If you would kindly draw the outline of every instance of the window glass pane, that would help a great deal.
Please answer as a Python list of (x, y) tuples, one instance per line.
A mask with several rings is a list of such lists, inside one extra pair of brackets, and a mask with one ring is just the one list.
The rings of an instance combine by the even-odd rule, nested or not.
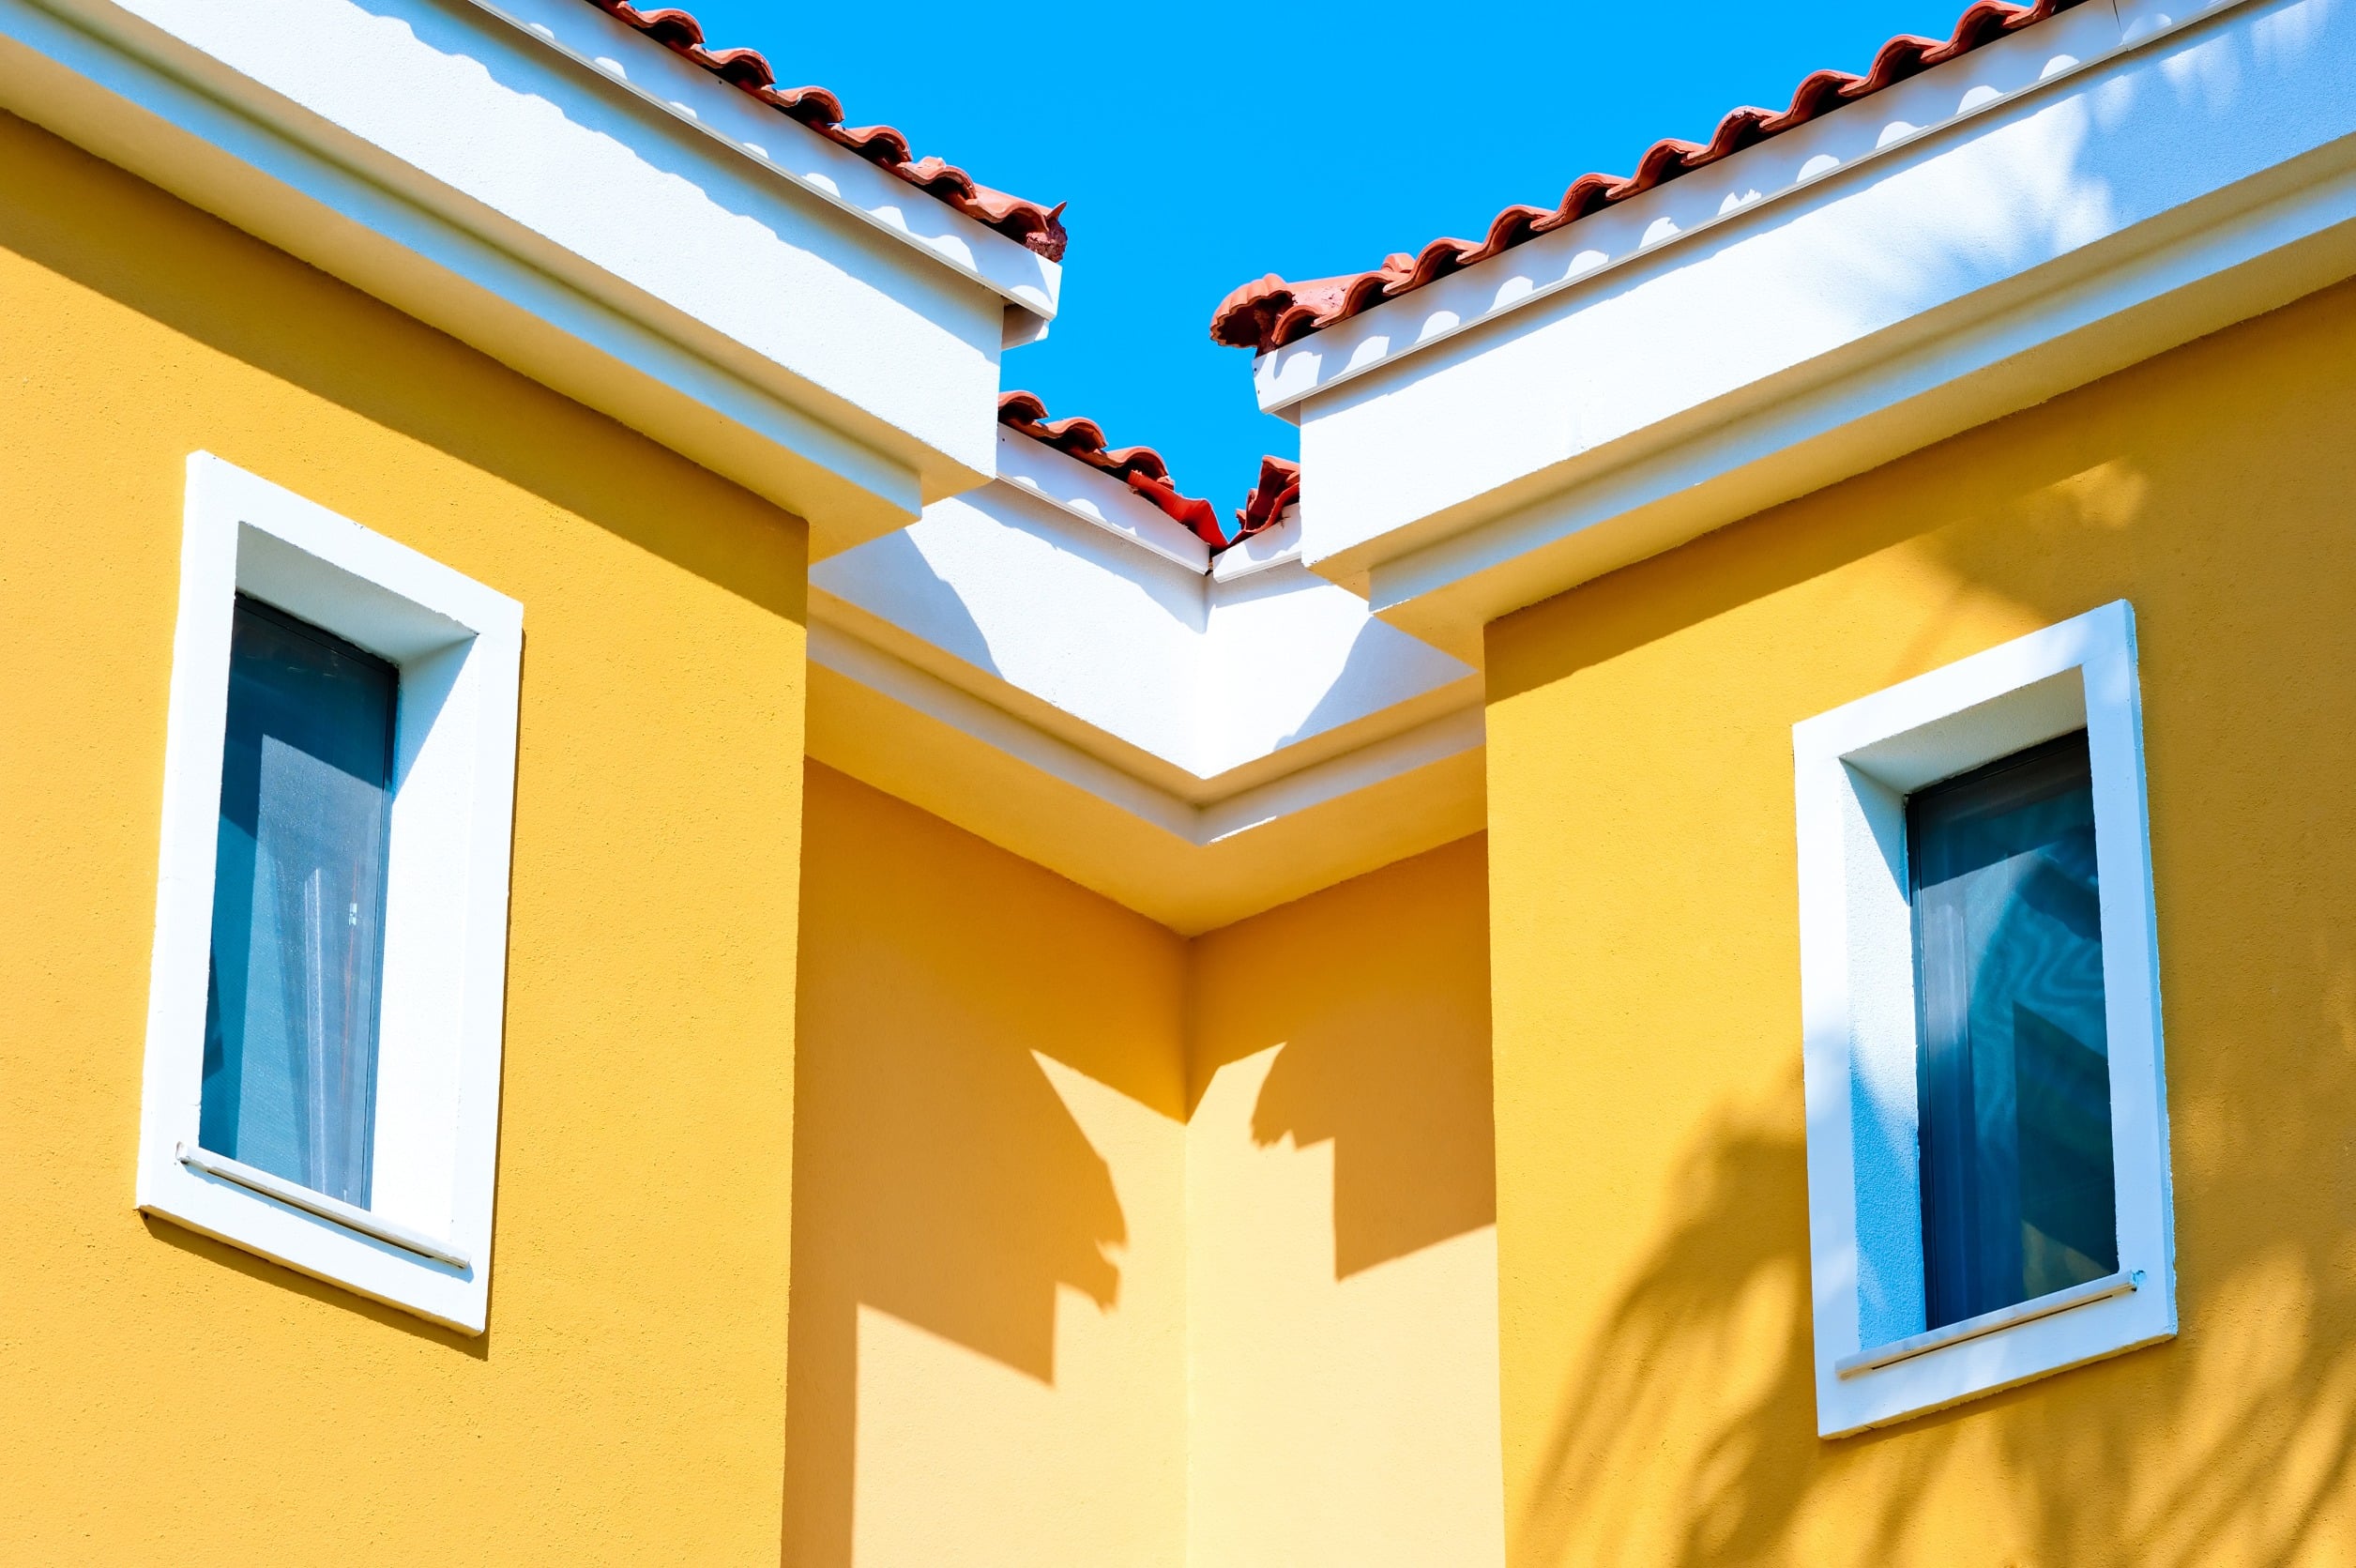
[(1908, 800), (1921, 1050), (1918, 1063), (1927, 1326), (1938, 1327), (2114, 1272), (2118, 1266), (2107, 1058), (2090, 774), (2085, 733), (2081, 731), (1920, 792)]
[(242, 595), (235, 611), (217, 867), (200, 1133), (202, 1146), (364, 1208), (369, 1203), (383, 895), (397, 673), (385, 660)]

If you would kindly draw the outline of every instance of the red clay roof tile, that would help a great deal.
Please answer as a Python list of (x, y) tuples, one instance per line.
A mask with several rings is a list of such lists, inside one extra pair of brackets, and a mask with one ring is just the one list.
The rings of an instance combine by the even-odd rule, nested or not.
[(1259, 483), (1237, 516), (1239, 531), (1230, 539), (1210, 501), (1180, 495), (1171, 481), (1165, 460), (1149, 446), (1109, 449), (1102, 426), (1083, 417), (1049, 419), (1043, 401), (1035, 394), (1018, 390), (1002, 393), (998, 407), (998, 422), (1124, 481), (1133, 491), (1188, 527), (1215, 553), (1269, 526), (1299, 495), (1299, 464), (1275, 457), (1263, 458)]
[(1062, 260), (1069, 237), (1060, 219), (1063, 203), (1051, 208), (976, 183), (965, 172), (934, 156), (916, 160), (904, 135), (889, 126), (846, 127), (840, 99), (819, 87), (780, 88), (767, 57), (749, 48), (716, 50), (707, 47), (701, 23), (690, 12), (678, 8), (642, 8), (627, 0), (586, 1), (726, 82), (958, 210), (1053, 261)]
[(1865, 75), (1821, 69), (1803, 80), (1782, 113), (1746, 106), (1725, 114), (1707, 145), (1666, 138), (1647, 150), (1629, 177), (1589, 174), (1573, 182), (1554, 208), (1512, 206), (1497, 215), (1481, 242), (1447, 237), (1431, 242), (1419, 254), (1393, 253), (1376, 270), (1296, 282), (1273, 274), (1237, 288), (1218, 306), (1209, 329), (1216, 343), (1268, 352), (1466, 267), (1793, 128), (2075, 6), (2084, 0), (2034, 0), (2033, 5), (1978, 0), (1965, 11), (1945, 41), (1901, 35), (1882, 46)]
[(1245, 506), (1237, 512), (1240, 538), (1253, 536), (1273, 525), (1288, 508), (1299, 502), (1300, 488), (1300, 468), (1298, 463), (1269, 455), (1262, 458), (1258, 483), (1248, 495)]

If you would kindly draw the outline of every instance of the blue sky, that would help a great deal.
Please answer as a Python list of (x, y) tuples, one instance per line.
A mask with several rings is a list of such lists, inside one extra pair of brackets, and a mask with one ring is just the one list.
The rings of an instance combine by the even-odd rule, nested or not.
[(1549, 206), (1583, 172), (1626, 173), (1645, 145), (1664, 135), (1704, 140), (1724, 111), (1746, 102), (1780, 109), (1801, 76), (1821, 66), (1862, 71), (1881, 41), (1901, 31), (1944, 38), (1967, 0), (1814, 0), (1808, 4), (1621, 0), (1612, 4), (1348, 7), (1200, 3), (1162, 8), (947, 7), (686, 0), (718, 47), (759, 47), (787, 85), (823, 84), (843, 98), (850, 124), (889, 123), (988, 185), (1070, 207), (1062, 312), (1046, 342), (1009, 353), (1003, 384), (1040, 392), (1054, 414), (1094, 417), (1116, 445), (1151, 444), (1169, 459), (1178, 488), (1233, 510), (1254, 480), (1260, 453), (1297, 454), (1296, 431), (1255, 410), (1247, 351), (1214, 346), (1206, 328), (1217, 302), (1238, 283), (1272, 272), (1301, 279), (1360, 269), (1444, 235), (1478, 237), (1496, 210), (1516, 201)]

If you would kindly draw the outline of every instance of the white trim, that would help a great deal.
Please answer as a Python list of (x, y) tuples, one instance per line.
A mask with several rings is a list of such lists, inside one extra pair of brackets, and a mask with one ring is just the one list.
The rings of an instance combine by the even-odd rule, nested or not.
[[(573, 0), (466, 0), (469, 4), (623, 89), (650, 106), (819, 199), (844, 210), (997, 294), (1041, 327), (1056, 314), (1060, 266), (882, 170), (872, 162), (714, 78), (615, 19)], [(630, 50), (627, 62), (600, 51), (600, 45)]]
[(1105, 473), (1016, 431), (1001, 426), (998, 433), (996, 477), (1067, 513), (1198, 574), (1210, 571), (1212, 562), (1208, 544), (1160, 509)]
[[(2154, 918), (2132, 609), (2121, 600), (1794, 725), (1814, 1342), (1819, 1433), (1832, 1437), (1888, 1423), (2175, 1334), (2172, 1216)], [(1915, 1003), (1904, 828), (1906, 793), (2084, 725), (2091, 760), (2118, 1221), (2119, 1271), (2135, 1288), (2073, 1291), (1928, 1333), (1923, 1331), (1914, 1124)]]
[(2129, 35), (2108, 2), (2094, 0), (1723, 160), (1622, 202), (1254, 358), (1254, 388), (1262, 411), (1297, 419), (1296, 404), (1382, 366), (1629, 266), (1703, 240), (1711, 232), (1994, 113), (2242, 0), (2196, 0), (2182, 19)]
[(2142, 1273), (2116, 1273), (1930, 1330), (1837, 1360), (1833, 1366), (1838, 1377), (1848, 1378), (1955, 1344), (1987, 1335), (2016, 1324), (2046, 1317), (2140, 1288)]
[[(811, 519), (824, 551), (899, 526), (932, 498), (980, 483), (991, 472), (998, 358), (1015, 318), (1052, 309), (1060, 269), (693, 68), (578, 0), (501, 0), (515, 20), (464, 0), (0, 0), (0, 104)], [(612, 56), (618, 74), (581, 56)]]
[(350, 1229), (462, 1270), (470, 1267), (470, 1259), (446, 1242), (387, 1221), (366, 1210), (241, 1162), (184, 1143), (176, 1145), (175, 1156), (182, 1165), (235, 1183), (329, 1220)]
[(1272, 568), (1300, 561), (1303, 548), (1298, 504), (1286, 509), (1274, 524), (1261, 532), (1238, 540), (1213, 560), (1210, 576), (1219, 583), (1231, 582)]
[[(1033, 486), (1005, 480), (933, 504), (916, 525), (817, 563), (811, 571), (811, 615), (1014, 712), (1138, 775), (1195, 800), (1232, 791), (1481, 699), (1472, 667), (1371, 617), (1364, 600), (1285, 559), (1287, 538), (1247, 571), (1208, 574), (1134, 535), (1056, 505)], [(1045, 479), (1106, 486), (1110, 499), (1133, 500), (1095, 470), (1016, 434), (1009, 436)]]
[[(1477, 702), (1340, 753), (1321, 754), (1270, 777), (1193, 799), (1088, 751), (1030, 721), (914, 665), (836, 625), (813, 620), (809, 640), (809, 662), (979, 742), (1014, 761), (1191, 846), (1205, 847), (1285, 817), (1303, 814), (1448, 758), (1480, 751), (1485, 744), (1485, 711)], [(829, 761), (823, 739), (813, 737), (813, 754)], [(1282, 876), (1284, 868), (1270, 866), (1270, 876)]]
[[(2356, 12), (2328, 0), (2241, 0), (2155, 26), (2149, 5), (2088, 5), (1823, 118), (1821, 133), (1868, 144), (1917, 93), (1953, 108), (2024, 62), (2010, 53), (2055, 27), (2121, 26), (2123, 46), (1978, 108), (1937, 134), (1876, 148), (1867, 161), (1714, 220), (1708, 240), (1660, 242), (1625, 265), (1423, 352), (1405, 353), (1301, 403), (1307, 559), (1322, 575), (1363, 586), (1382, 617), (1445, 648), (1471, 646), (1487, 620), (2299, 297), (2356, 268)], [(1781, 137), (1640, 198), (1690, 202), (1713, 177), (1738, 182), (1776, 162)], [(1440, 282), (1503, 292), (1537, 241)], [(1362, 319), (1404, 343), (1425, 289), (1377, 308)]]
[[(487, 1322), (522, 630), (521, 605), (420, 554), (202, 451), (190, 457), (165, 753), (160, 870), (143, 1091), (136, 1204), (144, 1210), (470, 1333)], [(365, 1225), (322, 1195), (289, 1197), (281, 1180), (214, 1155), (183, 1157), (198, 1146), (204, 1032), (233, 607), (241, 590), (327, 629), (395, 662), (402, 674), (385, 914), (373, 1189)]]

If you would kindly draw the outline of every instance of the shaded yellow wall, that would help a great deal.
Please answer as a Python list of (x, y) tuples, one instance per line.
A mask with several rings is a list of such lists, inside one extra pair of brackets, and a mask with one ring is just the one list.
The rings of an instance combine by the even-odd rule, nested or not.
[[(12, 1177), (0, 1195), (0, 1561), (14, 1563), (775, 1563), (781, 1523), (802, 665), (803, 525), (646, 441), (13, 119), (0, 116), (0, 662), (8, 723), (0, 746), (0, 1145)], [(525, 633), (496, 1230), (489, 1332), (470, 1340), (134, 1212), (132, 1191), (185, 457), (201, 447), (416, 547), (524, 602)]]
[(1194, 945), (1189, 1073), (1196, 1102), (1188, 1130), (1189, 1315), (1193, 1416), (1189, 1560), (1198, 1568), (1473, 1568), (1502, 1561), (1484, 838), (1474, 836), (1197, 938)]
[[(1562, 596), (1493, 627), (1489, 640), (1496, 1058), (1509, 1531), (1515, 1563), (2194, 1564), (2356, 1560), (2356, 728), (2346, 720), (2356, 667), (2356, 288), (2343, 286)], [(1810, 1364), (1790, 727), (1795, 721), (2120, 596), (2135, 602), (2141, 652), (2181, 1281), (2180, 1339), (1877, 1433), (1827, 1442), (1815, 1437)]]
[(1076, 1568), (1481, 1564), (1500, 1558), (1483, 867), (1481, 840), (1466, 841), (1188, 943), (1100, 896), (814, 763), (809, 769), (799, 1000), (786, 1561), (795, 1568), (928, 1568), (939, 1564)]
[(1169, 931), (896, 799), (813, 763), (806, 800), (785, 1561), (796, 1567), (1175, 1568), (1183, 1561), (1186, 1441), (1183, 943)]

